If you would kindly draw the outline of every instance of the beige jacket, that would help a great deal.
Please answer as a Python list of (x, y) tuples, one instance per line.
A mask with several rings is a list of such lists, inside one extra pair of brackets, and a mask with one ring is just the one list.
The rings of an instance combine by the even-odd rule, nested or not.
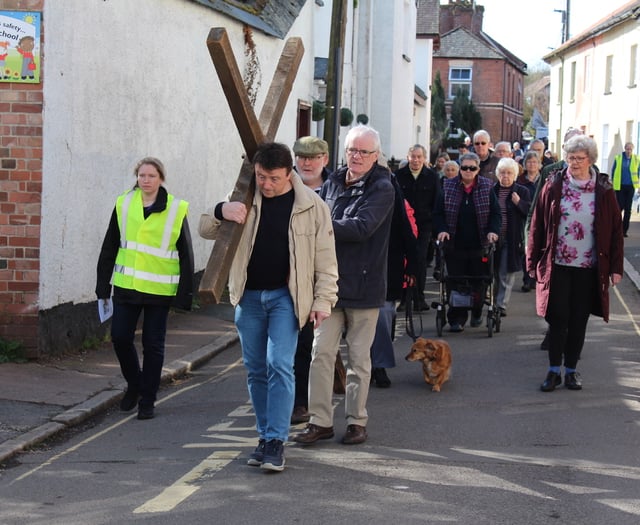
[[(296, 173), (292, 172), (291, 178), (294, 191), (294, 200), (289, 229), (289, 249), (290, 271), (288, 286), (294, 305), (300, 328), (307, 322), (311, 311), (317, 311), (330, 314), (337, 301), (337, 282), (338, 276), (334, 234), (328, 206), (314, 191), (306, 187)], [(246, 272), (258, 228), (262, 198), (261, 192), (256, 191), (231, 268), (229, 278), (230, 301), (235, 307), (242, 297), (247, 279)], [(216, 239), (218, 227), (221, 223), (214, 215), (214, 208), (200, 217), (198, 232), (205, 239)]]

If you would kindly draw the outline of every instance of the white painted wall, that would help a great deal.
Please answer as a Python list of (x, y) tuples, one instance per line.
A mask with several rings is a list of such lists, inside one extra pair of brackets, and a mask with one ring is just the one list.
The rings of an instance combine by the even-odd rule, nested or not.
[[(204, 268), (213, 244), (197, 236), (198, 215), (221, 199), (231, 189), (240, 170), (243, 148), (206, 46), (206, 39), (211, 27), (225, 26), (242, 72), (245, 58), (241, 24), (199, 4), (182, 0), (67, 0), (63, 2), (47, 2), (43, 18), (46, 24), (44, 76), (44, 140), (41, 252), (40, 310), (44, 310), (66, 302), (81, 303), (94, 300), (96, 262), (116, 197), (135, 183), (132, 169), (137, 160), (148, 155), (160, 157), (167, 169), (167, 189), (190, 203), (189, 219), (193, 240), (197, 271)], [(311, 101), (313, 75), (312, 28), (314, 2), (307, 2), (288, 36), (301, 36), (307, 48), (276, 139), (290, 145), (295, 141), (297, 100)], [(256, 115), (261, 107), (285, 41), (254, 31), (254, 38), (261, 67), (261, 85), (257, 96)]]
[[(357, 56), (356, 70), (358, 102), (355, 114), (363, 112), (370, 116), (369, 124), (380, 132), (383, 152), (387, 157), (405, 157), (408, 145), (413, 141), (413, 109), (415, 44), (416, 14), (415, 2), (408, 0), (400, 0), (392, 2), (382, 2), (371, 0), (358, 2), (357, 47), (353, 49)], [(403, 55), (410, 60), (404, 60)]]
[(433, 40), (422, 38), (416, 40), (414, 68), (415, 80), (415, 84), (423, 90), (427, 97), (427, 99), (425, 107), (415, 107), (414, 118), (413, 122), (414, 126), (414, 138), (411, 142), (423, 144), (430, 152), (430, 133), (431, 111), (431, 88), (432, 68), (433, 46)]
[[(638, 150), (640, 114), (640, 26), (637, 21), (631, 21), (602, 35), (594, 46), (589, 40), (580, 48), (570, 50), (564, 57), (562, 91), (560, 95), (559, 71), (563, 64), (560, 59), (554, 58), (551, 63), (551, 83), (549, 133), (554, 151), (560, 152), (562, 136), (569, 127), (585, 127), (587, 134), (592, 135), (598, 144), (599, 154), (598, 166), (605, 172), (609, 172), (614, 156), (622, 151), (623, 144), (627, 139), (627, 128), (629, 123), (632, 130), (630, 138)], [(608, 55), (613, 55), (613, 69), (611, 94), (604, 94), (606, 60)], [(635, 87), (630, 86), (631, 57), (630, 50), (633, 44), (639, 46), (635, 66), (636, 76)], [(576, 87), (574, 100), (570, 100), (571, 64), (576, 61)]]

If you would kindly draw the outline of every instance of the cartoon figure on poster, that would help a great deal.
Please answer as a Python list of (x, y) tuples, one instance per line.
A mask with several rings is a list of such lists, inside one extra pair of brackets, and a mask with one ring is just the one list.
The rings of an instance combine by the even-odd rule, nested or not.
[(16, 47), (17, 51), (22, 55), (21, 78), (24, 79), (34, 79), (34, 72), (36, 68), (36, 65), (34, 61), (34, 56), (32, 52), (35, 46), (35, 39), (30, 36), (22, 37)]
[(39, 83), (41, 68), (40, 46), (41, 24), (42, 13), (38, 12), (12, 11), (0, 11), (0, 82), (25, 83)]
[(8, 78), (6, 67), (6, 63), (5, 63), (8, 53), (9, 42), (3, 41), (5, 42), (0, 42), (0, 79), (4, 79)]

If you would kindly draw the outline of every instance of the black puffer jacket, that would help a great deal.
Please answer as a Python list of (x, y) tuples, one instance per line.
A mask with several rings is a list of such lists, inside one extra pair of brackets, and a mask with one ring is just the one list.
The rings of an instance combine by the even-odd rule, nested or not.
[(382, 306), (385, 300), (389, 235), (395, 196), (395, 191), (390, 180), (391, 172), (376, 163), (371, 170), (357, 182), (348, 188), (345, 184), (346, 167), (340, 168), (330, 176), (323, 186), (320, 194), (330, 208), (335, 235), (338, 266), (338, 301), (336, 307), (345, 308), (374, 308)]

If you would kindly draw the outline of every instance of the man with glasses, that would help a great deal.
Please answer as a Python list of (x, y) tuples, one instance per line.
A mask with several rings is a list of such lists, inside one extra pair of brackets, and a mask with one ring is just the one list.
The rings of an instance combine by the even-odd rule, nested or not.
[(496, 174), (496, 168), (499, 158), (493, 155), (491, 151), (491, 147), (492, 145), (489, 133), (485, 130), (478, 130), (473, 136), (473, 141), (474, 151), (480, 160), (479, 169), (479, 175), (490, 179), (493, 183), (498, 182)]
[[(414, 217), (418, 231), (417, 248), (417, 262), (416, 291), (414, 299), (415, 309), (420, 311), (429, 309), (428, 304), (425, 300), (424, 295), (429, 255), (429, 246), (432, 241), (432, 212), (441, 186), (436, 172), (425, 165), (426, 159), (426, 150), (421, 144), (415, 144), (409, 148), (407, 159), (409, 163), (395, 172), (396, 179), (402, 190), (402, 194), (414, 211)], [(400, 306), (404, 307), (404, 301), (413, 298), (404, 298)]]
[(343, 444), (358, 444), (366, 441), (368, 416), (366, 406), (371, 375), (370, 349), (374, 338), (379, 311), (385, 300), (389, 235), (395, 193), (389, 170), (377, 163), (380, 152), (380, 140), (377, 131), (367, 126), (360, 125), (351, 129), (345, 137), (347, 164), (333, 173), (322, 187), (321, 196), (329, 206), (333, 225), (338, 263), (338, 301), (331, 314), (315, 331), (309, 381), (309, 404), (310, 420), (305, 430), (294, 437), (294, 442), (310, 444), (322, 439), (329, 439), (334, 436), (332, 391), (335, 359), (343, 333), (347, 344), (347, 380), (345, 402), (347, 430), (342, 439)]
[[(297, 139), (293, 147), (295, 158), (295, 164), (294, 168), (306, 186), (312, 189), (319, 194), (321, 188), (330, 173), (326, 167), (329, 160), (327, 142), (317, 137), (305, 136)], [(295, 385), (295, 399), (291, 420), (292, 424), (304, 423), (309, 421), (308, 404), (308, 388), (309, 370), (311, 361), (314, 326), (308, 321), (299, 333), (294, 365)], [(336, 359), (336, 365), (343, 368), (341, 360)]]
[(545, 142), (541, 139), (534, 139), (530, 144), (528, 150), (532, 150), (537, 153), (543, 168), (550, 165), (554, 163), (552, 159), (544, 155), (546, 148)]

